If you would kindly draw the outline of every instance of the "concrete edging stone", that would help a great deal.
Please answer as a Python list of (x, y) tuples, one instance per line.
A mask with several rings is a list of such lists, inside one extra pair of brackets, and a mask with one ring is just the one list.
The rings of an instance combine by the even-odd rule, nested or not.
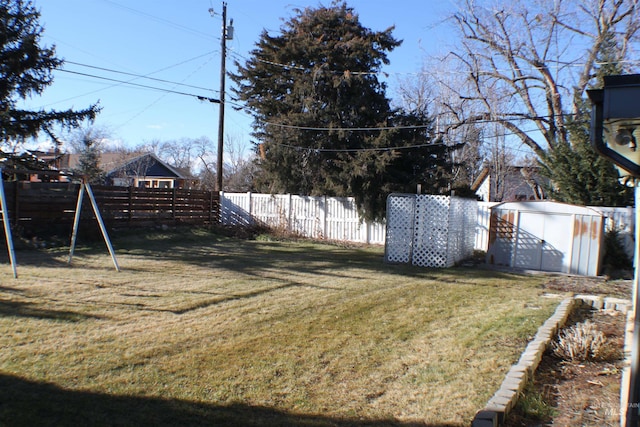
[(532, 378), (546, 350), (558, 332), (566, 323), (571, 312), (576, 308), (582, 305), (586, 305), (598, 310), (609, 309), (629, 313), (631, 306), (631, 301), (622, 299), (589, 295), (576, 295), (576, 296), (562, 300), (552, 316), (548, 318), (538, 330), (532, 341), (529, 342), (517, 363), (509, 369), (500, 387), (489, 400), (484, 408), (475, 415), (471, 427), (497, 427), (501, 425), (508, 414), (515, 405), (528, 380)]

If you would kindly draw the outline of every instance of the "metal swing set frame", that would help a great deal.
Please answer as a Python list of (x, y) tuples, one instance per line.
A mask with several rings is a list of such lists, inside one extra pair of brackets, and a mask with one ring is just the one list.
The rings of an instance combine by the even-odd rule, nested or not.
[[(71, 264), (75, 249), (82, 207), (85, 191), (90, 200), (93, 211), (100, 228), (103, 237), (115, 267), (116, 271), (120, 271), (116, 256), (101, 215), (94, 195), (90, 185), (85, 178), (82, 178), (78, 195), (70, 246), (70, 250), (67, 264)], [(0, 206), (2, 213), (2, 219), (9, 256), (14, 278), (18, 279), (17, 266), (11, 230), (8, 208), (2, 175), (2, 170), (0, 169)], [(43, 171), (34, 171), (34, 173), (40, 173)]]

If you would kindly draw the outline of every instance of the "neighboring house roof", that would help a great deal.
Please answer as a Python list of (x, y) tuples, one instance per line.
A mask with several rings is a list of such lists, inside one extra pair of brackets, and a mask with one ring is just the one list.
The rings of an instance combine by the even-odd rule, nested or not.
[(126, 159), (118, 164), (115, 162), (109, 165), (100, 166), (106, 173), (108, 177), (120, 173), (127, 175), (155, 177), (169, 177), (181, 179), (189, 178), (177, 169), (167, 164), (160, 159), (153, 153), (147, 153)]
[(500, 184), (502, 187), (499, 192), (496, 186), (496, 179), (492, 175), (492, 169), (485, 166), (470, 188), (484, 201), (498, 201), (537, 200), (546, 198), (543, 185), (548, 180), (537, 173), (537, 167), (511, 166), (501, 179)]
[[(101, 153), (98, 162), (98, 167), (104, 171), (108, 175), (113, 175), (117, 173), (122, 172), (135, 175), (171, 177), (181, 179), (188, 179), (192, 177), (184, 171), (169, 165), (152, 153)], [(69, 154), (67, 153), (60, 156), (60, 170), (71, 171), (79, 168), (81, 154), (73, 153)]]

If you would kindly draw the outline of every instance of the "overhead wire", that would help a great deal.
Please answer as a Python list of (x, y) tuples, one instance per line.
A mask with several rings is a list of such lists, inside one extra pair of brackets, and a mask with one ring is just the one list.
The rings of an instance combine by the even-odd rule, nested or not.
[[(176, 94), (219, 103), (220, 101), (212, 98), (175, 90), (140, 84), (101, 76), (93, 75), (72, 70), (60, 69), (59, 71), (118, 83), (146, 89), (161, 91), (167, 94)], [(266, 122), (262, 124), (302, 130), (325, 131), (370, 131), (390, 129), (418, 129), (430, 127), (432, 125), (378, 127), (368, 128), (337, 128), (315, 127), (305, 127)], [(153, 15), (129, 7), (110, 0), (102, 0), (102, 1), (143, 16), (198, 35), (203, 35), (209, 38), (215, 38), (210, 35)], [(151, 77), (130, 73), (68, 61), (67, 62), (74, 65), (146, 79), (163, 83), (168, 83), (194, 89), (217, 92), (211, 89)], [(373, 75), (382, 74), (386, 76), (393, 75), (413, 75), (428, 74), (424, 72), (411, 73), (389, 72), (371, 72), (349, 71), (353, 75)], [(296, 69), (302, 71), (309, 72), (309, 68), (288, 64), (283, 64), (258, 58), (254, 58), (258, 61), (285, 69)], [(392, 150), (412, 147), (385, 147), (387, 148), (367, 149), (363, 150)], [(248, 59), (237, 52), (229, 52), (234, 56), (243, 60)], [(341, 74), (345, 71), (335, 70), (325, 70), (328, 72)], [(561, 65), (577, 65), (574, 63), (563, 63), (556, 61)], [(432, 144), (421, 144), (413, 147), (419, 147)], [(230, 100), (226, 103), (238, 105)], [(531, 120), (536, 118), (524, 118), (521, 120)], [(488, 122), (493, 121), (482, 121), (475, 123)], [(606, 63), (597, 63), (598, 66)], [(345, 151), (353, 151), (351, 148)]]
[[(155, 79), (148, 76), (177, 67), (217, 52), (217, 50), (214, 50), (179, 62), (143, 75), (141, 74), (132, 73), (99, 67), (91, 65), (65, 60), (64, 63), (66, 63), (97, 69), (103, 69), (112, 72), (135, 77), (132, 81), (141, 78), (155, 80)], [(97, 93), (127, 83), (116, 80), (116, 84), (101, 88), (63, 99), (42, 106), (45, 107), (65, 102)], [(220, 91), (207, 88), (202, 88), (193, 86), (192, 88), (196, 88), (210, 91), (215, 93)], [(176, 85), (190, 86), (182, 83), (167, 81), (164, 82)], [(57, 71), (62, 71), (62, 69), (57, 69)], [(160, 78), (156, 80), (163, 81)]]
[[(98, 92), (119, 85), (125, 85), (163, 92), (165, 94), (173, 94), (194, 97), (202, 101), (208, 101), (214, 103), (220, 103), (220, 100), (212, 97), (176, 90), (177, 86), (211, 92), (220, 94), (218, 90), (189, 84), (151, 77), (152, 75), (183, 64), (201, 57), (210, 55), (218, 51), (215, 50), (161, 69), (145, 75), (102, 67), (71, 61), (65, 61), (65, 63), (81, 67), (85, 67), (106, 72), (134, 77), (134, 79), (128, 81), (62, 68), (55, 70), (60, 72), (98, 79), (115, 83), (115, 85), (99, 89), (90, 93)], [(111, 0), (101, 0), (105, 3), (118, 7), (127, 11), (190, 33), (205, 37), (211, 39), (217, 39), (211, 34), (195, 30), (189, 27), (174, 22), (119, 3)], [(171, 89), (163, 88), (132, 82), (137, 79), (146, 79), (152, 81), (174, 85)], [(63, 102), (87, 95), (86, 93), (57, 102)], [(142, 110), (138, 115), (145, 111), (160, 100), (160, 98)]]
[[(209, 38), (217, 38), (208, 33), (202, 32), (194, 29), (174, 22), (148, 13), (119, 3), (112, 0), (101, 0), (104, 2), (155, 21), (163, 23), (178, 29)], [(350, 75), (383, 75), (387, 77), (390, 75), (420, 75), (429, 74), (429, 72), (422, 71), (418, 72), (395, 72), (371, 71), (350, 71)], [(307, 68), (291, 64), (284, 64), (273, 61), (257, 58), (254, 58), (258, 61), (285, 69), (296, 69), (302, 71), (312, 71)], [(545, 62), (558, 64), (558, 67), (570, 65), (573, 66), (583, 66), (585, 63), (574, 62), (558, 61), (550, 59)], [(620, 62), (639, 65), (640, 61), (625, 60)], [(327, 70), (327, 72), (342, 74), (345, 70)], [(447, 72), (453, 74), (466, 73), (462, 71), (448, 70)], [(248, 59), (235, 51), (234, 55), (244, 60)], [(608, 62), (595, 62), (598, 66), (609, 64)], [(439, 70), (440, 74), (443, 71)]]
[(205, 37), (211, 39), (217, 39), (211, 34), (199, 31), (194, 29), (174, 22), (139, 10), (116, 2), (111, 0), (101, 0), (105, 3), (112, 5), (155, 21), (163, 23), (175, 28), (192, 33), (193, 34)]
[[(283, 124), (266, 121), (261, 121), (261, 124), (297, 130), (320, 131), (350, 131), (354, 132), (365, 131), (375, 131), (407, 129), (425, 129), (433, 126), (432, 124), (418, 125), (381, 126), (379, 127), (356, 127), (352, 128), (346, 127), (323, 127), (301, 126)], [(499, 119), (492, 119), (476, 120), (468, 124), (471, 124), (501, 123), (507, 121), (527, 121), (547, 119), (551, 116), (540, 116), (538, 117), (522, 117)], [(560, 115), (563, 117), (573, 117), (574, 113), (567, 113)], [(452, 126), (454, 123), (441, 124), (442, 127)]]
[[(65, 61), (65, 63), (92, 69), (118, 74), (135, 77), (137, 79), (145, 79), (154, 81), (164, 83), (196, 89), (214, 92), (219, 92), (219, 91), (209, 88), (198, 86), (162, 79), (152, 77), (148, 77), (151, 75), (164, 70), (160, 70), (156, 72), (145, 75), (116, 70), (108, 68), (90, 65), (76, 62), (72, 61)], [(201, 57), (206, 55), (202, 55)]]
[[(352, 128), (336, 127), (322, 127), (289, 125), (275, 122), (261, 121), (263, 125), (280, 127), (297, 130), (320, 131), (345, 131), (364, 132), (406, 129), (423, 129), (432, 127), (432, 124), (422, 125), (410, 125), (371, 127), (356, 127)], [(194, 97), (200, 100), (205, 100), (219, 104), (220, 100), (191, 93), (153, 86), (136, 83), (130, 81), (120, 80), (102, 76), (65, 69), (59, 69), (58, 71), (97, 79), (104, 80), (146, 89), (158, 91), (168, 94), (175, 94), (185, 96)], [(387, 147), (365, 148), (343, 149), (330, 149), (303, 147), (280, 143), (276, 145), (299, 150), (306, 150), (318, 152), (348, 152), (371, 151), (386, 151), (412, 149), (438, 145), (438, 143), (429, 143), (400, 147)], [(137, 78), (149, 78), (147, 76), (124, 72), (78, 63), (71, 61), (66, 61), (71, 64), (127, 75), (133, 76)], [(150, 78), (153, 80), (205, 90), (212, 91), (211, 89), (188, 85), (177, 82), (173, 82), (166, 80)], [(499, 119), (487, 119), (473, 122), (474, 124), (481, 123), (494, 123), (504, 121)], [(523, 117), (510, 119), (522, 121), (540, 119), (546, 118), (544, 117), (535, 117), (527, 118)], [(236, 102), (229, 100), (225, 102), (240, 108), (244, 107)], [(531, 130), (524, 130), (523, 133), (539, 132), (538, 128)], [(500, 135), (503, 136), (515, 136), (515, 133)], [(572, 114), (565, 114), (562, 116), (572, 116)]]
[[(348, 152), (369, 152), (367, 151), (379, 152), (411, 149), (446, 145), (446, 142), (432, 142), (421, 144), (397, 147), (354, 148), (340, 149), (322, 148), (304, 147), (283, 143), (272, 142), (273, 145), (298, 150), (313, 152), (331, 153)], [(512, 132), (504, 132), (498, 135), (483, 136), (482, 139), (493, 139), (510, 137), (519, 135), (518, 133)], [(524, 129), (520, 132), (528, 135), (540, 133), (538, 128)], [(345, 130), (348, 128), (312, 128), (315, 130)], [(385, 127), (383, 128), (370, 128), (369, 130), (398, 129), (403, 127)], [(531, 150), (514, 149), (512, 150), (530, 154)], [(501, 120), (487, 120), (483, 123), (499, 123)], [(273, 124), (266, 122), (261, 122), (264, 124)], [(425, 125), (424, 128), (432, 126), (430, 125)]]
[[(165, 93), (161, 95), (156, 99), (141, 110), (136, 114), (131, 117), (127, 120), (120, 124), (117, 128), (123, 127), (125, 125), (129, 123), (146, 112), (152, 107), (161, 101), (169, 92), (165, 92)], [(190, 77), (203, 67), (207, 63), (204, 63), (197, 68), (188, 75), (186, 76), (184, 80), (188, 79)], [(221, 103), (220, 99), (217, 100), (207, 99), (211, 102)], [(176, 82), (174, 88), (182, 83)], [(200, 96), (198, 99), (203, 100)]]
[(115, 79), (107, 77), (101, 76), (69, 70), (63, 69), (57, 70), (60, 72), (83, 76), (107, 81), (119, 83), (141, 88), (160, 91), (185, 96), (194, 97), (200, 100), (205, 100), (210, 102), (219, 103), (219, 99), (215, 99), (210, 97), (179, 91), (174, 90), (135, 83), (131, 81), (127, 81)]
[[(391, 76), (401, 76), (412, 75), (416, 76), (433, 74), (433, 72), (427, 71), (404, 72), (376, 71), (355, 71), (349, 70), (350, 75), (382, 75), (386, 77)], [(269, 65), (290, 70), (297, 70), (307, 72), (313, 72), (309, 68), (293, 64), (286, 64), (259, 58), (254, 56), (253, 60)], [(545, 62), (556, 64), (558, 69), (562, 67), (569, 66), (582, 67), (587, 63), (575, 62), (567, 62), (549, 59)], [(446, 70), (438, 69), (438, 74), (468, 75), (468, 71)], [(640, 60), (626, 60), (614, 62), (617, 64), (623, 63), (633, 65), (640, 66)], [(340, 75), (344, 74), (345, 70), (332, 70), (324, 69), (323, 72)], [(595, 61), (594, 65), (598, 66), (611, 65), (615, 63), (611, 62), (605, 62)], [(240, 53), (234, 53), (234, 56), (245, 61), (251, 60)], [(534, 71), (536, 67), (531, 67), (527, 70), (520, 67), (521, 71)], [(512, 69), (499, 69), (491, 71), (506, 72)]]

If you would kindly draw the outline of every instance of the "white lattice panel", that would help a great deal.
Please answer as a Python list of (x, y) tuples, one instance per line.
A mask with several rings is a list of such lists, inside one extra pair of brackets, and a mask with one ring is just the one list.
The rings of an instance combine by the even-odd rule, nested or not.
[(449, 224), (448, 259), (447, 264), (452, 265), (472, 255), (475, 244), (475, 228), (477, 220), (477, 202), (473, 200), (452, 197), (450, 207)]
[(419, 266), (439, 268), (450, 267), (473, 254), (475, 239), (475, 229), (477, 218), (477, 201), (445, 196), (421, 195), (396, 195), (389, 196), (387, 203), (387, 229), (385, 257), (387, 262), (411, 263)]
[(391, 194), (387, 200), (387, 216), (386, 229), (385, 252), (385, 261), (395, 263), (407, 263), (411, 262), (412, 245), (414, 230), (415, 204), (415, 198), (410, 195), (397, 195)]
[(415, 231), (413, 249), (412, 263), (419, 266), (440, 268), (449, 266), (447, 262), (447, 255), (449, 226), (448, 222), (450, 202), (450, 198), (445, 196), (417, 195), (416, 199), (415, 222)]

